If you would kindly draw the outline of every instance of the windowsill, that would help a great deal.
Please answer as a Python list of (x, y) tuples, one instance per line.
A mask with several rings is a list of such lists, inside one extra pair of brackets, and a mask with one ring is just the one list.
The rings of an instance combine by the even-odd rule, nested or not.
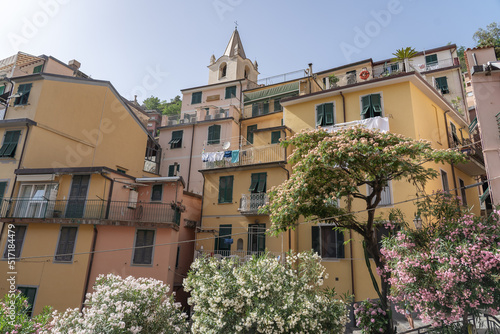
[(341, 262), (339, 261), (343, 259), (341, 258), (327, 258), (321, 257), (321, 261), (328, 262)]
[(73, 260), (69, 261), (53, 260), (53, 263), (58, 264), (73, 264), (74, 261)]
[(173, 149), (182, 149), (182, 147), (177, 147), (171, 148), (173, 147), (169, 148), (172, 150)]
[(218, 202), (218, 205), (222, 205), (227, 204), (225, 205), (229, 204), (233, 204), (233, 202)]
[(139, 264), (131, 263), (130, 266), (137, 267), (153, 267), (153, 263), (149, 264)]

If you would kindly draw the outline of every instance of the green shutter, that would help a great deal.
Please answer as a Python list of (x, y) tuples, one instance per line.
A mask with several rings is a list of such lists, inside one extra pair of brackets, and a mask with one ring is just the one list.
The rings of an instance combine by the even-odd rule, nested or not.
[(273, 131), (271, 134), (271, 144), (275, 144), (279, 143), (279, 142), (281, 135), (281, 131)]
[(266, 191), (267, 173), (259, 173), (259, 178), (257, 190), (258, 193), (261, 193)]
[[(216, 251), (229, 251), (231, 247), (231, 244), (225, 242), (226, 239), (231, 239), (232, 229), (232, 225), (230, 224), (219, 225), (219, 236), (216, 240)], [(225, 253), (221, 254), (224, 255), (228, 256), (230, 254)]]
[(213, 126), (209, 126), (208, 129), (208, 144), (212, 144), (212, 143), (214, 139), (214, 130)]
[(0, 182), (0, 211), (1, 213), (2, 206), (2, 202), (5, 192), (5, 191), (7, 187), (7, 182)]
[(447, 77), (445, 76), (446, 77), (441, 77), (434, 79), (436, 80), (437, 88), (444, 94), (450, 93), (449, 92), (447, 80)]
[(221, 126), (219, 125), (213, 125), (213, 134), (212, 143), (217, 144), (221, 143), (220, 142), (220, 138)]
[(312, 247), (313, 251), (321, 255), (320, 246), (320, 227), (318, 226), (312, 226), (311, 229), (312, 243)]
[(192, 97), (191, 104), (197, 104), (201, 103), (202, 99), (202, 92), (194, 92), (193, 94), (192, 92)]
[(230, 203), (232, 202), (233, 182), (233, 176), (223, 176), (219, 178), (219, 203)]
[(345, 254), (344, 249), (345, 249), (344, 244), (344, 233), (341, 231), (338, 230), (336, 231), (337, 235), (337, 258), (345, 258)]
[(225, 99), (229, 99), (236, 96), (236, 86), (232, 86), (230, 87), (226, 87), (225, 92)]
[(429, 55), (425, 56), (425, 61), (427, 66), (436, 65), (438, 62), (437, 55), (435, 54), (431, 55)]
[(280, 101), (282, 99), (276, 98), (278, 99), (274, 99), (274, 112), (279, 111), (283, 110), (282, 109)]
[(253, 131), (257, 129), (257, 125), (250, 125), (252, 126), (247, 126), (247, 139), (248, 143), (253, 144), (254, 136)]
[(41, 65), (34, 67), (33, 72), (33, 74), (38, 73), (40, 73), (42, 70), (42, 65)]
[(251, 184), (249, 190), (251, 193), (255, 192), (259, 183), (259, 174), (252, 174), (251, 177)]
[(5, 84), (4, 86), (0, 86), (0, 95), (2, 95), (4, 93), (5, 89)]
[(269, 101), (265, 101), (263, 104), (263, 114), (268, 114), (269, 112)]
[(322, 104), (316, 106), (316, 126), (320, 126), (323, 125), (324, 113), (324, 105)]
[(381, 102), (381, 98), (380, 94), (373, 94), (369, 97), (371, 97), (371, 104), (373, 109), (374, 115), (372, 116), (381, 116), (382, 111)]
[(4, 141), (1, 148), (0, 149), (0, 157), (14, 157), (16, 148), (17, 147), (20, 135), (20, 131), (7, 131), (4, 137)]
[(175, 165), (169, 165), (168, 173), (168, 177), (173, 177), (175, 172)]
[(259, 104), (257, 103), (253, 103), (252, 106), (252, 117), (258, 116), (259, 114)]
[(328, 103), (324, 104), (324, 114), (325, 120), (324, 124), (327, 125), (333, 125), (334, 123), (334, 114), (333, 103)]
[(361, 115), (368, 117), (370, 108), (371, 108), (371, 102), (370, 95), (366, 95), (368, 96), (364, 96), (361, 98), (362, 106)]

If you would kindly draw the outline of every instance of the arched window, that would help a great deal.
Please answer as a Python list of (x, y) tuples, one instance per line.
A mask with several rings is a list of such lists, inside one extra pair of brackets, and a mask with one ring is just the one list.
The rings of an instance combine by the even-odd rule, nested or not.
[(226, 63), (222, 63), (220, 67), (220, 78), (222, 78), (226, 77), (227, 69), (227, 65)]
[(244, 74), (244, 78), (247, 79), (248, 79), (249, 74), (250, 70), (248, 66), (245, 66)]

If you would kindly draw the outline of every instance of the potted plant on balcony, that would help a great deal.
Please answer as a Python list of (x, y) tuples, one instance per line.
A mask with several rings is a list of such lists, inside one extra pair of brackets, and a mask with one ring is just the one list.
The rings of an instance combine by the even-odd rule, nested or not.
[(415, 57), (418, 53), (415, 49), (410, 47), (406, 47), (406, 48), (397, 49), (395, 53), (392, 54), (396, 57), (392, 60), (395, 61), (401, 61), (403, 64), (402, 72), (407, 72), (406, 65), (408, 59)]
[(337, 84), (340, 79), (334, 74), (330, 74), (332, 75), (329, 75), (328, 80), (329, 80), (330, 88), (338, 87), (337, 86)]

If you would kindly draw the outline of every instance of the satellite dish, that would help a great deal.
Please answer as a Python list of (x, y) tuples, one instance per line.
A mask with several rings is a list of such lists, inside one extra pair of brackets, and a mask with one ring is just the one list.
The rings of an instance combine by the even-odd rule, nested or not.
[(230, 147), (230, 142), (225, 142), (223, 145), (223, 149), (226, 150)]

